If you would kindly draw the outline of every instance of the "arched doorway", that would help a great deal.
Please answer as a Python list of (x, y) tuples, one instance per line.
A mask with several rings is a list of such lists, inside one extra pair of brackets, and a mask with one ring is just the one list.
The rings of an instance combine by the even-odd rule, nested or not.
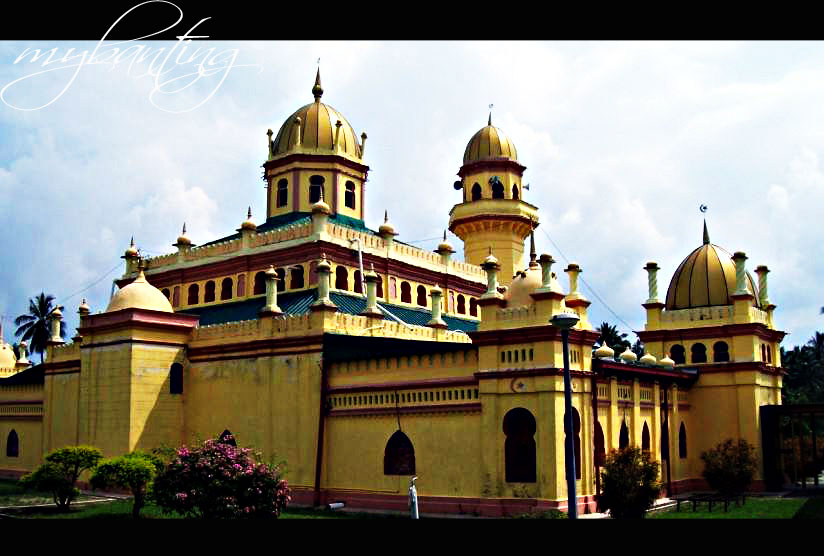
[(415, 475), (415, 459), (414, 448), (409, 438), (401, 430), (397, 430), (389, 439), (385, 448), (384, 459), (384, 475)]
[[(575, 475), (576, 479), (581, 479), (581, 461), (580, 438), (580, 433), (581, 425), (579, 413), (573, 406), (572, 409), (573, 431), (573, 451), (575, 458)], [(565, 446), (567, 440), (566, 435), (569, 435), (568, 426), (568, 421), (565, 413), (564, 418)], [(565, 476), (567, 471), (565, 468)]]
[(505, 416), (503, 422), (503, 431), (506, 437), (505, 444), (505, 482), (519, 482), (532, 483), (536, 482), (536, 446), (534, 437), (536, 430), (536, 422), (534, 416), (527, 410), (521, 407), (510, 410)]

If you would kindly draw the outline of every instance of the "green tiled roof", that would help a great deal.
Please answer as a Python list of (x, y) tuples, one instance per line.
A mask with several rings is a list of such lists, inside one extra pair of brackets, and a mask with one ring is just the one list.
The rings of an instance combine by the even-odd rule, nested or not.
[[(257, 319), (260, 310), (265, 304), (265, 297), (261, 296), (252, 299), (183, 310), (178, 312), (200, 316), (200, 326), (237, 321)], [(285, 314), (296, 315), (305, 314), (317, 296), (317, 289), (288, 293), (278, 293), (277, 304)], [(411, 325), (425, 326), (431, 318), (431, 312), (424, 309), (409, 308), (385, 303), (379, 303), (401, 320)], [(356, 294), (346, 294), (338, 292), (330, 292), (330, 299), (343, 312), (354, 315), (363, 312), (366, 306), (366, 299)], [(458, 330), (466, 332), (475, 331), (478, 325), (477, 321), (447, 316), (442, 316), (449, 330)]]

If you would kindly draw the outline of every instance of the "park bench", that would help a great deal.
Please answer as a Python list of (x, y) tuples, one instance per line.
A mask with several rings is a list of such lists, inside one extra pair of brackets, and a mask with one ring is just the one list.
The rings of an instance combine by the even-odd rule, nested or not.
[(707, 503), (709, 512), (712, 513), (713, 504), (723, 502), (724, 506), (724, 512), (728, 511), (729, 504), (732, 500), (739, 506), (739, 500), (742, 506), (745, 502), (746, 494), (727, 496), (713, 492), (698, 492), (684, 495), (677, 495), (672, 498), (676, 501), (676, 511), (680, 511), (680, 506), (682, 502), (691, 502), (693, 512), (696, 511), (698, 504), (703, 503)]

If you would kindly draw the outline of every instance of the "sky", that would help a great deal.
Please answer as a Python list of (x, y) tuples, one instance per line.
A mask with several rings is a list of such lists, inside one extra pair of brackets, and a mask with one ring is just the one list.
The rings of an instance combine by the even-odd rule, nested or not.
[[(288, 116), (312, 99), (311, 90), (319, 57), (325, 102), (341, 112), (356, 130), (368, 132), (365, 161), (370, 167), (366, 204), (366, 224), (376, 230), (387, 209), (400, 240), (433, 250), (448, 223), (448, 212), (462, 195), (452, 188), (468, 139), (486, 123), (491, 103), (493, 124), (510, 136), (526, 169), (524, 199), (541, 209), (535, 244), (561, 263), (579, 262), (592, 323), (611, 322), (625, 332), (643, 329), (647, 291), (646, 261), (658, 262), (661, 299), (679, 262), (701, 244), (704, 215), (712, 242), (730, 251), (746, 251), (748, 270), (766, 263), (777, 328), (790, 333), (781, 345), (790, 349), (824, 328), (822, 229), (824, 190), (824, 42), (227, 42), (196, 40), (172, 53), (164, 65), (154, 51), (175, 46), (175, 41), (134, 41), (117, 45), (103, 43), (95, 63), (78, 64), (78, 54), (92, 52), (97, 42), (40, 41), (0, 42), (0, 308), (6, 342), (14, 341), (11, 319), (27, 311), (28, 299), (43, 291), (58, 298), (72, 334), (82, 297), (94, 312), (105, 310), (114, 280), (124, 273), (123, 253), (131, 236), (146, 255), (170, 253), (184, 221), (195, 245), (234, 233), (251, 205), (254, 221), (264, 221), (266, 202), (262, 174), (268, 127), (276, 131)], [(33, 61), (30, 49), (55, 49), (57, 54)], [(462, 242), (450, 233), (450, 240), (462, 256)], [(144, 61), (128, 55), (143, 46)]]

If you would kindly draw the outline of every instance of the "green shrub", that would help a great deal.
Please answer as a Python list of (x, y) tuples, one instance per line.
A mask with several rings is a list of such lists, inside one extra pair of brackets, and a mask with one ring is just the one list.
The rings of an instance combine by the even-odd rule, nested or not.
[(60, 511), (68, 511), (71, 503), (77, 496), (79, 492), (75, 485), (81, 473), (95, 467), (102, 458), (100, 450), (91, 446), (72, 446), (56, 450), (47, 455), (44, 463), (31, 473), (23, 476), (20, 481), (24, 488), (51, 492), (55, 503)]
[(568, 517), (567, 513), (561, 511), (556, 509), (550, 509), (545, 511), (537, 512), (526, 513), (515, 516), (513, 516), (517, 519), (567, 519)]
[(755, 452), (756, 448), (743, 439), (736, 441), (729, 438), (712, 449), (701, 454), (701, 458), (704, 462), (704, 468), (702, 475), (712, 489), (726, 496), (732, 496), (744, 492), (752, 482), (757, 464)]
[(129, 489), (134, 497), (132, 512), (133, 518), (139, 518), (141, 509), (145, 504), (148, 488), (154, 478), (163, 468), (163, 462), (158, 456), (137, 451), (119, 457), (106, 460), (99, 464), (93, 474), (90, 481), (93, 488), (104, 488), (112, 486)]
[(652, 507), (660, 492), (660, 485), (658, 481), (658, 463), (651, 460), (650, 454), (635, 447), (628, 447), (620, 450), (613, 450), (607, 455), (602, 471), (602, 489), (599, 501), (602, 510), (609, 510), (611, 517), (620, 519), (625, 518), (643, 518), (647, 510)]

